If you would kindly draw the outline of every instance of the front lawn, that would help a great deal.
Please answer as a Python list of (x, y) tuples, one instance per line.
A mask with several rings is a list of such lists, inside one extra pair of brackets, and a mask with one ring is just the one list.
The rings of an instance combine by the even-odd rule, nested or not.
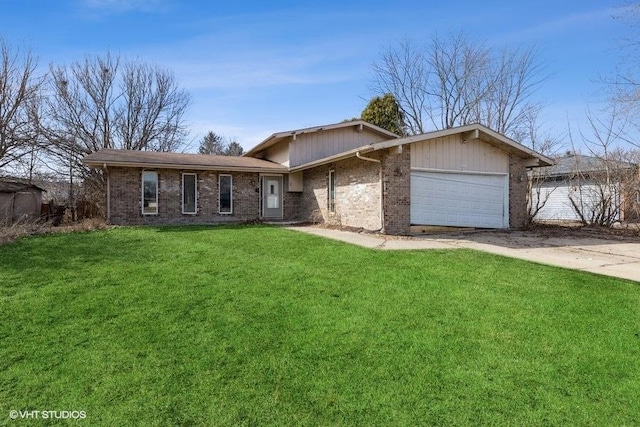
[(0, 424), (26, 425), (24, 420), (11, 420), (9, 411), (85, 411), (87, 418), (73, 423), (87, 425), (278, 425), (637, 425), (640, 411), (640, 284), (540, 265), (468, 250), (395, 252), (369, 250), (275, 227), (218, 227), (119, 228), (87, 233), (26, 238), (0, 248)]

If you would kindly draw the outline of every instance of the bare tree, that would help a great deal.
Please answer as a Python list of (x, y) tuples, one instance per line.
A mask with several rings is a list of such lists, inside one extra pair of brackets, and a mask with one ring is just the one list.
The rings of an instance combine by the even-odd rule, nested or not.
[(428, 63), (425, 50), (417, 47), (409, 39), (405, 39), (396, 46), (390, 46), (373, 65), (374, 79), (373, 89), (380, 94), (391, 93), (398, 103), (405, 118), (408, 134), (423, 134), (427, 129), (427, 113), (430, 109), (428, 92), (429, 84), (429, 74)]
[(505, 49), (498, 51), (489, 47), (485, 43), (473, 41), (465, 33), (457, 33), (446, 38), (434, 37), (429, 45), (422, 47), (407, 39), (394, 46), (388, 47), (373, 65), (374, 81), (371, 89), (378, 93), (391, 93), (399, 104), (407, 123), (409, 133), (416, 134), (432, 129), (442, 129), (477, 122), (519, 140), (527, 136), (527, 129), (531, 120), (536, 119), (540, 104), (534, 100), (534, 95), (544, 80), (543, 68), (534, 48)]
[(184, 90), (180, 89), (173, 74), (166, 70), (137, 61), (122, 61), (119, 57), (106, 54), (105, 56), (87, 57), (83, 62), (76, 62), (68, 66), (51, 66), (49, 83), (51, 92), (48, 98), (46, 112), (38, 117), (41, 128), (47, 139), (52, 153), (57, 156), (59, 165), (70, 170), (70, 176), (76, 175), (88, 185), (101, 192), (104, 184), (101, 172), (83, 166), (82, 159), (85, 155), (104, 148), (114, 148), (136, 150), (173, 151), (181, 146), (186, 133), (183, 118), (189, 103), (189, 96)]
[(489, 73), (489, 81), (486, 100), (479, 98), (481, 109), (484, 113), (476, 117), (477, 121), (503, 134), (511, 136), (520, 141), (526, 141), (533, 146), (534, 141), (527, 137), (530, 126), (536, 126), (541, 104), (534, 100), (534, 96), (546, 77), (543, 73), (543, 67), (539, 61), (536, 50), (532, 47), (526, 48), (522, 47), (513, 50), (503, 49), (497, 58), (493, 58)]
[(609, 108), (615, 111), (616, 122), (610, 124), (611, 129), (620, 141), (640, 148), (640, 140), (638, 136), (640, 131), (640, 122), (638, 118), (640, 114), (640, 76), (638, 72), (640, 45), (640, 23), (640, 2), (634, 1), (624, 1), (618, 7), (618, 12), (612, 17), (624, 23), (629, 31), (626, 36), (614, 40), (615, 48), (621, 56), (613, 74), (598, 77), (597, 82), (601, 84), (605, 101), (609, 104)]
[(12, 49), (4, 40), (0, 38), (0, 169), (18, 161), (31, 152), (30, 148), (37, 143), (37, 130), (30, 118), (40, 99), (40, 94), (43, 78), (36, 75), (37, 62), (29, 50)]
[(120, 103), (116, 109), (117, 125), (115, 132), (124, 148), (135, 150), (166, 151), (175, 151), (181, 146), (185, 134), (182, 120), (188, 104), (188, 95), (178, 87), (175, 77), (169, 71), (138, 62), (124, 64), (120, 93), (124, 102)]
[(623, 219), (623, 208), (627, 199), (636, 193), (638, 186), (638, 174), (637, 165), (629, 161), (629, 153), (620, 147), (621, 140), (620, 135), (625, 133), (626, 116), (613, 107), (594, 115), (591, 111), (587, 111), (587, 120), (589, 127), (589, 133), (580, 131), (579, 136), (581, 145), (587, 149), (592, 160), (592, 164), (580, 163), (581, 156), (575, 156), (576, 162), (573, 173), (569, 179), (569, 183), (574, 190), (569, 196), (571, 205), (583, 224), (594, 224), (606, 226), (611, 226)]
[(491, 82), (486, 72), (490, 67), (490, 50), (482, 43), (474, 44), (463, 32), (443, 40), (436, 36), (433, 40), (428, 52), (426, 69), (430, 70), (429, 85), (427, 91), (429, 98), (429, 107), (428, 116), (433, 126), (437, 129), (444, 129), (479, 121), (484, 114), (483, 100), (488, 100)]
[[(528, 224), (533, 223), (536, 217), (545, 206), (560, 184), (550, 176), (548, 167), (534, 168), (528, 172), (527, 200), (528, 214)], [(542, 134), (535, 116), (528, 121), (527, 134), (526, 138), (530, 143), (531, 148), (540, 153), (550, 157), (555, 157), (561, 145), (560, 140), (548, 133)]]

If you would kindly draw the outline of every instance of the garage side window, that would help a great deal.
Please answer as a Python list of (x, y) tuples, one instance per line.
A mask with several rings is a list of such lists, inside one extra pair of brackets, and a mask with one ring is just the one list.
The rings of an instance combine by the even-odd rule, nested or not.
[(232, 197), (232, 175), (224, 175), (220, 174), (219, 177), (219, 214), (231, 214), (233, 202)]
[(194, 173), (184, 173), (182, 176), (182, 192), (183, 196), (182, 201), (182, 214), (197, 214), (197, 175)]
[(330, 172), (329, 170), (328, 191), (328, 211), (331, 213), (335, 213), (335, 171), (331, 170)]
[(142, 171), (142, 215), (153, 215), (158, 214), (158, 174), (154, 171)]

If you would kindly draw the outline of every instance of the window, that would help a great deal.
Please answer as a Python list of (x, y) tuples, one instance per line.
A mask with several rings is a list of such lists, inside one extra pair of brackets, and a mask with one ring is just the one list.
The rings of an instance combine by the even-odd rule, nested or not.
[(220, 174), (219, 177), (219, 214), (232, 214), (232, 175), (224, 175)]
[(328, 194), (328, 209), (330, 213), (334, 213), (335, 211), (335, 171), (331, 170), (332, 171), (329, 171)]
[(183, 173), (182, 176), (182, 214), (197, 214), (197, 175), (194, 173)]
[(158, 214), (158, 174), (154, 171), (142, 171), (142, 215), (154, 215)]

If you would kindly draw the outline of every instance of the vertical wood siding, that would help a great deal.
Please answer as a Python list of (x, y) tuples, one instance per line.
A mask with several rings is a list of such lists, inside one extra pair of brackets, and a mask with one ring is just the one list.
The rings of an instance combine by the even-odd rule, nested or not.
[(509, 173), (509, 154), (480, 140), (474, 140), (463, 142), (460, 134), (424, 141), (412, 144), (411, 163), (411, 168), (434, 169), (457, 171), (467, 171), (497, 173)]
[(389, 138), (367, 131), (366, 129), (361, 132), (357, 132), (355, 127), (341, 128), (298, 135), (295, 141), (291, 140), (289, 147), (290, 166), (293, 167), (316, 160), (357, 148), (373, 143), (389, 139)]
[(264, 154), (264, 158), (271, 161), (281, 164), (288, 167), (289, 165), (289, 141), (285, 140), (267, 149)]

